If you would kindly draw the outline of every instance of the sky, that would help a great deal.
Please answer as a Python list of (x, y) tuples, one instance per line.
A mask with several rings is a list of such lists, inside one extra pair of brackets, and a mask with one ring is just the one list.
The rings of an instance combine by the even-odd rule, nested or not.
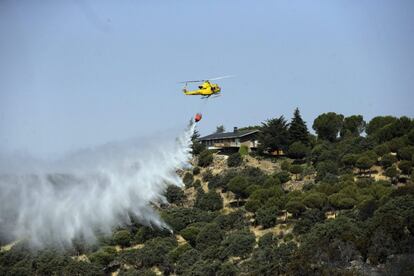
[[(346, 115), (361, 114), (368, 121), (377, 115), (414, 116), (414, 1), (358, 0), (336, 1), (273, 1), (214, 0), (206, 1), (173, 0), (95, 1), (76, 0), (70, 1), (21, 1), (1, 0), (0, 5), (0, 152), (25, 152), (43, 157), (54, 156), (81, 148), (90, 147), (138, 136), (149, 136), (183, 128), (195, 113), (203, 112), (203, 119), (197, 127), (201, 134), (209, 134), (222, 123), (228, 131), (238, 126), (256, 125), (267, 119), (283, 116), (289, 120), (297, 106), (309, 128), (319, 114), (332, 111)], [(222, 97), (204, 101), (197, 97), (183, 96), (180, 81), (218, 77), (224, 75), (234, 75), (236, 77), (217, 81), (222, 88)]]

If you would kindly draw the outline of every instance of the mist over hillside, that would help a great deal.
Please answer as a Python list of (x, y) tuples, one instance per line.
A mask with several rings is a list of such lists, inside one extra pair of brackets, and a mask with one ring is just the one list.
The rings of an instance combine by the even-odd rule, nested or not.
[(153, 225), (160, 228), (169, 228), (150, 205), (154, 203), (166, 202), (163, 193), (168, 185), (182, 186), (182, 182), (176, 173), (176, 170), (186, 167), (190, 154), (190, 140), (194, 127), (192, 123), (178, 138), (171, 137), (138, 139), (119, 143), (112, 143), (92, 149), (81, 150), (55, 162), (38, 162), (21, 159), (6, 164), (7, 160), (2, 161), (0, 176), (0, 233), (5, 234), (7, 239), (28, 240), (33, 246), (42, 247), (48, 244), (53, 245), (70, 246), (74, 238), (81, 238), (94, 243), (96, 232), (110, 233), (115, 226), (127, 225), (131, 223), (131, 216), (145, 225)]

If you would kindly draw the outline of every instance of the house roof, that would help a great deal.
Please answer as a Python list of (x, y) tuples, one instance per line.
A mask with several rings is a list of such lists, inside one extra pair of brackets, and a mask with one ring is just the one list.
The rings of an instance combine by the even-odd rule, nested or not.
[(227, 139), (239, 138), (252, 134), (259, 132), (259, 130), (255, 129), (257, 130), (249, 130), (232, 132), (216, 133), (215, 133), (199, 138), (200, 141), (207, 140)]

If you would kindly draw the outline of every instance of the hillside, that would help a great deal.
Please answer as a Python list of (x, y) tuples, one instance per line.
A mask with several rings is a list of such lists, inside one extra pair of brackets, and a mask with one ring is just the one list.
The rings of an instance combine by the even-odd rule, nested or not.
[(257, 153), (237, 153), (226, 155), (204, 149), (194, 139), (194, 156), (191, 162), (194, 167), (177, 173), (183, 178), (184, 187), (169, 186), (165, 195), (169, 203), (155, 206), (171, 230), (161, 230), (141, 225), (132, 218), (131, 224), (114, 230), (111, 236), (100, 235), (96, 244), (86, 245), (82, 240), (74, 241), (75, 246), (68, 251), (50, 248), (36, 252), (30, 251), (24, 241), (3, 246), (0, 255), (0, 275), (28, 274), (49, 275), (53, 274), (74, 275), (319, 275), (407, 275), (414, 270), (414, 191), (412, 167), (414, 128), (412, 122), (410, 128), (400, 131), (395, 127), (391, 135), (381, 137), (383, 129), (389, 128), (389, 124), (370, 131), (367, 136), (349, 135), (330, 141), (319, 137), (299, 146), (297, 142), (291, 142), (287, 156), (273, 156)]

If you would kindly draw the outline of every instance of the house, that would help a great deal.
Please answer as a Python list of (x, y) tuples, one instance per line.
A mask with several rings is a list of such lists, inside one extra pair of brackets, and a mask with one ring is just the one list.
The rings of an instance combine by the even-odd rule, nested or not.
[(212, 134), (199, 138), (199, 141), (203, 144), (209, 149), (227, 150), (231, 151), (232, 150), (238, 150), (241, 145), (245, 145), (249, 150), (253, 150), (257, 149), (258, 143), (257, 137), (259, 132), (260, 131), (256, 129), (244, 130), (239, 131), (235, 126), (233, 132), (229, 132), (217, 133)]

